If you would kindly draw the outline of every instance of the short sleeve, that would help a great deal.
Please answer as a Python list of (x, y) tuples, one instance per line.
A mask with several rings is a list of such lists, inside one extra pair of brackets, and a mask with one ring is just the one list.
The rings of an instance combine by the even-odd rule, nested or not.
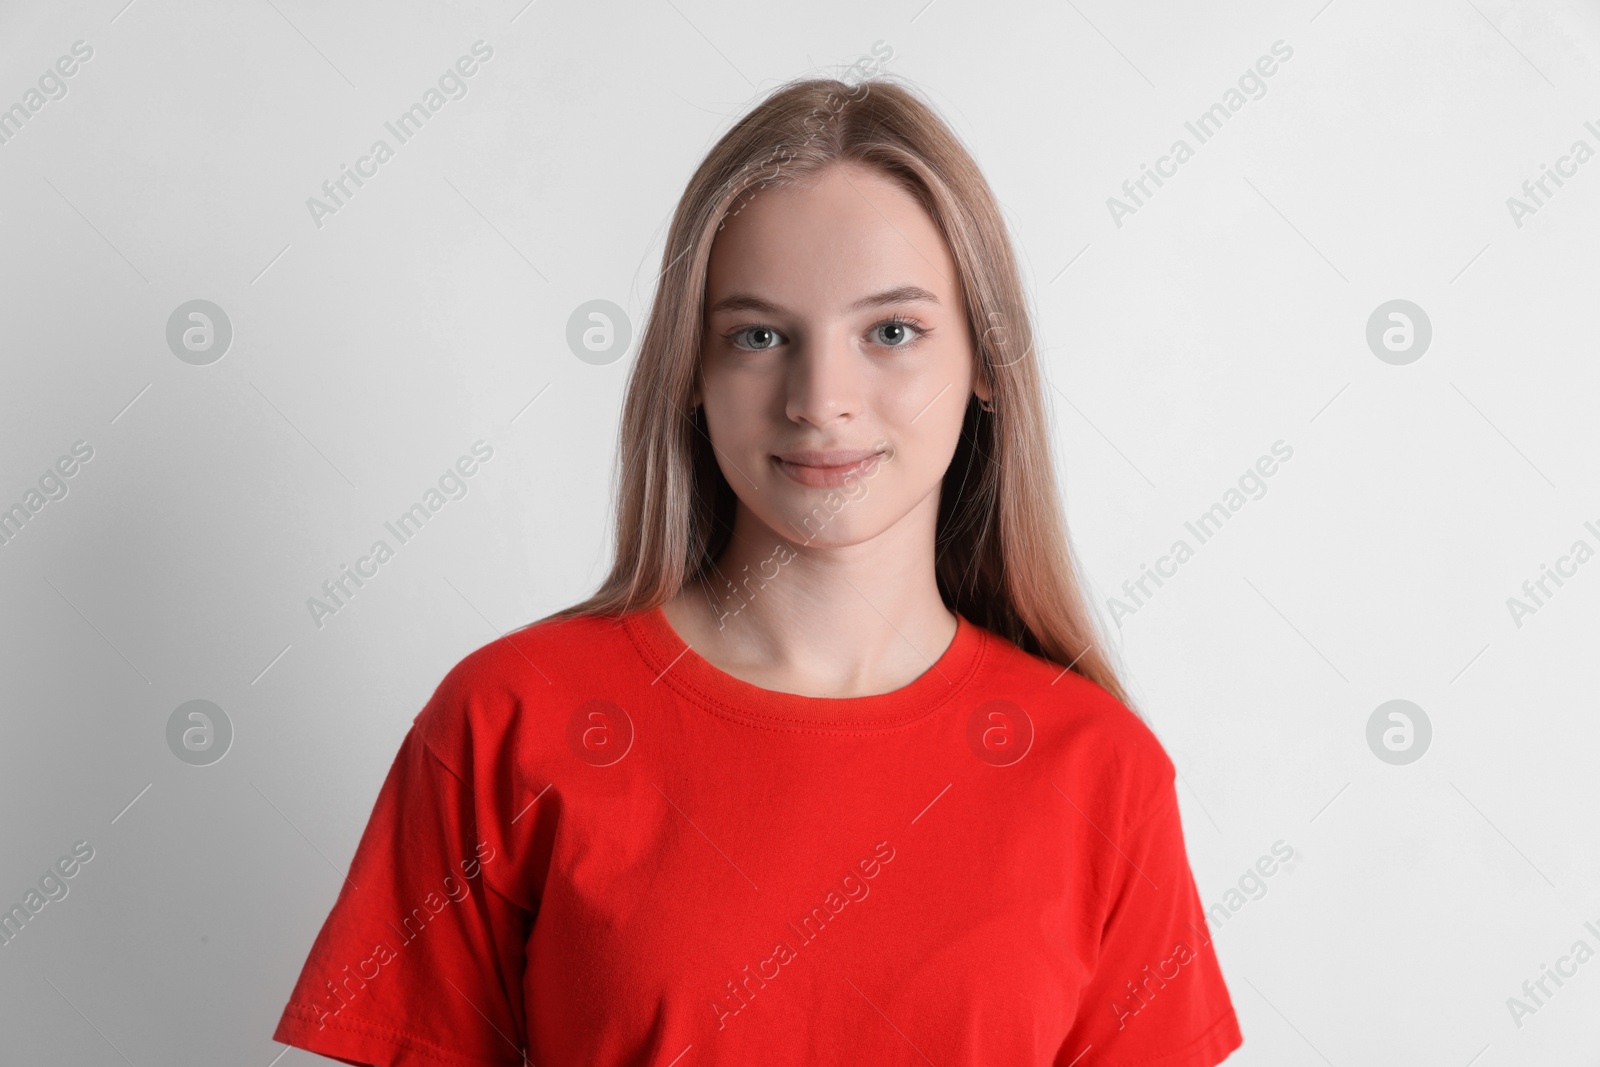
[(1080, 997), (1074, 1024), (1056, 1059), (1057, 1067), (1214, 1067), (1242, 1044), (1242, 1037), (1214, 948), (1187, 856), (1175, 788), (1169, 779), (1152, 811), (1107, 847), (1108, 862), (1116, 864), (1092, 975)]
[(439, 761), (414, 723), (390, 767), (336, 900), (312, 946), (272, 1038), (347, 1064), (393, 1067), (521, 1067), (526, 1040), (522, 981), (531, 914), (494, 889), (495, 862), (506, 865), (506, 858), (478, 836), (472, 787)]

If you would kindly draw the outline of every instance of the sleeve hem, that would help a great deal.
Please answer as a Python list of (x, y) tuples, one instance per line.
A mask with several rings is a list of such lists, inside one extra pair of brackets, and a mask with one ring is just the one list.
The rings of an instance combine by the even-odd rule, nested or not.
[(1190, 1043), (1179, 1049), (1152, 1057), (1114, 1061), (1107, 1067), (1215, 1067), (1226, 1059), (1228, 1055), (1242, 1046), (1243, 1040), (1235, 1012), (1230, 1008)]
[(291, 1003), (286, 1008), (273, 1035), (274, 1041), (349, 1063), (372, 1064), (381, 1067), (421, 1067), (422, 1063), (445, 1065), (449, 1067), (522, 1067), (524, 1058), (491, 1060), (465, 1056), (439, 1046), (424, 1038), (393, 1029), (379, 1023), (355, 1018), (329, 1018), (320, 1027), (316, 1024), (319, 1014), (316, 1010)]

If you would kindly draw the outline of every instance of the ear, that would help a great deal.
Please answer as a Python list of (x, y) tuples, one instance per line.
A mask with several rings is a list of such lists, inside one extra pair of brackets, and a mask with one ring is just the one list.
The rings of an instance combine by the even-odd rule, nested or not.
[(975, 362), (972, 381), (972, 390), (979, 400), (986, 403), (992, 401), (993, 392), (988, 382), (982, 374), (980, 369)]

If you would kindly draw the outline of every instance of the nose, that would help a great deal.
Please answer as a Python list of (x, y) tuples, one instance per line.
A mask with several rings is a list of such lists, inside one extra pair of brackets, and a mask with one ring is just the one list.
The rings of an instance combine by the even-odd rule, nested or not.
[(866, 382), (862, 355), (857, 352), (845, 334), (812, 334), (792, 349), (793, 355), (786, 371), (786, 413), (790, 420), (807, 422), (824, 429), (839, 420), (852, 418), (862, 410)]

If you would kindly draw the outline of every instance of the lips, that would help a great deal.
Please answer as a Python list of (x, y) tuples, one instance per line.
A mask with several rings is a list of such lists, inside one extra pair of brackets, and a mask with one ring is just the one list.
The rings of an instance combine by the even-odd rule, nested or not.
[(806, 486), (816, 488), (842, 486), (853, 478), (866, 476), (884, 456), (883, 451), (878, 449), (855, 449), (851, 450), (798, 450), (774, 455), (772, 459), (779, 470), (793, 481)]
[(777, 454), (777, 459), (794, 465), (821, 468), (832, 468), (853, 465), (873, 456), (880, 454), (881, 449), (857, 449), (853, 450), (799, 450)]

